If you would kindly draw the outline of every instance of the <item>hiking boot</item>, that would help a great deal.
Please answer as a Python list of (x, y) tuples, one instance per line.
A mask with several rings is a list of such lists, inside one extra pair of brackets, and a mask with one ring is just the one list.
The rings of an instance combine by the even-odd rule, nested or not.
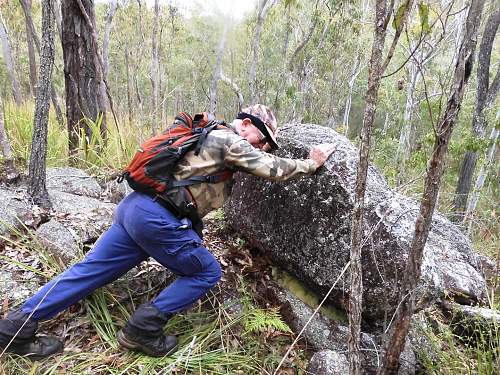
[(163, 334), (163, 327), (167, 322), (171, 316), (160, 311), (152, 304), (146, 305), (142, 305), (136, 310), (127, 323), (124, 328), (117, 333), (117, 339), (120, 345), (128, 349), (141, 351), (151, 356), (159, 357), (171, 354), (177, 349), (177, 341), (176, 337), (171, 335), (167, 336)]
[(61, 341), (54, 337), (44, 336), (39, 337), (35, 337), (33, 341), (26, 343), (16, 344), (12, 343), (5, 352), (12, 353), (20, 355), (25, 356), (35, 361), (45, 358), (52, 355), (63, 351), (64, 346)]
[(54, 337), (35, 337), (38, 326), (38, 322), (30, 318), (28, 314), (19, 309), (8, 312), (7, 319), (0, 319), (0, 352), (6, 352), (21, 355), (25, 355), (34, 360), (42, 359), (63, 350), (63, 343)]
[(171, 335), (167, 336), (163, 334), (159, 336), (155, 337), (144, 335), (137, 335), (127, 334), (124, 329), (117, 332), (117, 339), (120, 345), (128, 349), (141, 351), (150, 356), (156, 357), (160, 357), (172, 354), (177, 348), (177, 340), (175, 336)]

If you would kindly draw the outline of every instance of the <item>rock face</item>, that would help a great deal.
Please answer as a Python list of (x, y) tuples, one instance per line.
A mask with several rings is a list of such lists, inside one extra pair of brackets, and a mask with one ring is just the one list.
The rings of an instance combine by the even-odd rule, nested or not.
[[(0, 187), (0, 236), (4, 236), (4, 237), (8, 235), (12, 229), (17, 230), (21, 229), (24, 223), (25, 224), (29, 225), (33, 223), (34, 217), (30, 205), (26, 203), (25, 197), (23, 191), (19, 192), (13, 191)], [(0, 237), (0, 245), (5, 241)]]
[(61, 218), (60, 221), (66, 226), (70, 227), (77, 235), (78, 243), (86, 243), (93, 242), (111, 225), (113, 213), (116, 206), (115, 204), (103, 202), (95, 198), (71, 194), (56, 190), (51, 190), (49, 195), (53, 208)]
[(43, 224), (36, 230), (35, 234), (40, 240), (43, 245), (55, 258), (59, 258), (63, 264), (67, 265), (79, 257), (79, 246), (74, 236), (71, 231), (58, 221), (53, 219), (48, 222)]
[(307, 369), (307, 373), (317, 375), (344, 375), (349, 373), (349, 364), (345, 355), (339, 353), (331, 350), (326, 350), (315, 353), (312, 357)]
[[(356, 150), (346, 138), (325, 127), (304, 124), (283, 126), (280, 130), (280, 149), (277, 156), (293, 158), (307, 158), (311, 146), (322, 143), (333, 143), (337, 148), (325, 165), (313, 176), (286, 182), (273, 182), (241, 173), (237, 174), (232, 196), (225, 208), (228, 223), (251, 241), (254, 245), (270, 255), (276, 263), (306, 283), (317, 292), (326, 293), (349, 259), (351, 214), (353, 206), (358, 154)], [(364, 236), (362, 260), (363, 264), (364, 308), (365, 325), (375, 326), (391, 316), (398, 303), (398, 289), (402, 280), (419, 206), (417, 202), (391, 190), (384, 179), (371, 165), (368, 171), (363, 232)], [(485, 280), (479, 271), (480, 263), (467, 237), (462, 234), (459, 229), (441, 215), (435, 213), (431, 230), (425, 249), (420, 287), (416, 292), (420, 302), (432, 302), (445, 294), (461, 296), (462, 302), (481, 299), (485, 296)], [(331, 301), (342, 307), (347, 299), (349, 287), (347, 272), (331, 294)]]
[(77, 195), (81, 195), (95, 198), (99, 197), (102, 191), (100, 186), (94, 178), (83, 171), (79, 169), (70, 167), (61, 167), (57, 168), (47, 168), (46, 179), (47, 190), (57, 190)]
[[(281, 305), (280, 312), (286, 322), (295, 333), (302, 332), (303, 336), (311, 347), (319, 351), (316, 359), (312, 359), (308, 370), (315, 374), (348, 374), (348, 372), (336, 372), (342, 365), (342, 359), (330, 353), (347, 353), (349, 329), (346, 322), (341, 322), (327, 318), (319, 312), (310, 320), (314, 310), (295, 296), (290, 291), (271, 285), (267, 285), (266, 295), (270, 295)], [(364, 374), (376, 374), (380, 364), (381, 338), (373, 335), (362, 332), (360, 345), (362, 366)], [(397, 375), (414, 375), (416, 364), (415, 356), (408, 340), (400, 357), (400, 368)]]
[[(41, 269), (41, 259), (38, 253), (36, 244), (28, 244), (23, 251), (23, 246), (16, 246), (17, 241), (31, 241), (31, 234), (24, 235), (26, 227), (34, 230), (34, 235), (48, 252), (66, 264), (72, 263), (81, 256), (80, 251), (82, 245), (94, 242), (111, 224), (115, 204), (103, 202), (96, 198), (101, 196), (102, 190), (94, 178), (82, 171), (74, 168), (48, 168), (47, 173), (47, 182), (50, 199), (53, 205), (53, 211), (49, 212), (52, 217), (49, 221), (40, 225), (41, 217), (39, 208), (31, 205), (26, 193), (25, 187), (19, 186), (15, 190), (7, 188), (0, 188), (0, 235), (6, 238), (13, 234), (12, 244), (0, 238), (0, 245), (5, 241), (4, 248), (0, 248), (0, 280), (0, 291), (3, 298), (7, 297), (8, 301), (19, 301), (32, 294), (38, 287), (39, 277), (30, 269)], [(16, 262), (24, 263), (27, 267), (19, 266)], [(15, 234), (21, 232), (21, 237)]]

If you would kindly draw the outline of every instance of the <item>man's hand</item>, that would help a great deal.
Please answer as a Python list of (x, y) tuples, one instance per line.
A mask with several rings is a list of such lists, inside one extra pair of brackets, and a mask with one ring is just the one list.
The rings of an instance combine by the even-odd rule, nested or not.
[(314, 146), (311, 151), (309, 157), (311, 159), (317, 164), (318, 168), (321, 167), (332, 153), (336, 147), (332, 144), (319, 144), (321, 145)]

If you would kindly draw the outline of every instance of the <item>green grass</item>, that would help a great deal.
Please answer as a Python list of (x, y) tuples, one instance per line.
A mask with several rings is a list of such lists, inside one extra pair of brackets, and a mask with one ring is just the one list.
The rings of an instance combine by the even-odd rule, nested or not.
[(444, 375), (469, 374), (486, 375), (492, 375), (500, 373), (500, 327), (497, 323), (492, 330), (486, 331), (477, 326), (469, 327), (474, 331), (470, 336), (474, 338), (464, 342), (463, 337), (455, 332), (464, 328), (464, 322), (462, 321), (446, 325), (440, 317), (435, 318), (433, 326), (420, 327), (421, 332), (427, 340), (428, 346), (425, 350), (420, 351), (416, 353), (419, 360), (424, 366), (423, 374)]
[[(152, 374), (156, 373), (205, 374), (261, 374), (270, 372), (283, 354), (286, 343), (290, 344), (291, 340), (289, 335), (280, 335), (281, 330), (289, 330), (276, 311), (255, 310), (251, 309), (239, 314), (230, 314), (228, 305), (221, 304), (214, 295), (196, 308), (172, 318), (165, 327), (166, 333), (177, 334), (179, 339), (179, 349), (173, 356), (158, 358), (149, 357), (135, 352), (129, 352), (119, 348), (115, 336), (116, 331), (123, 325), (130, 313), (125, 306), (119, 305), (108, 290), (105, 288), (98, 291), (84, 301), (86, 317), (92, 328), (82, 333), (83, 338), (70, 346), (78, 345), (80, 352), (69, 352), (35, 363), (15, 355), (5, 354), (0, 365), (0, 374), (10, 375), (27, 374), (80, 374), (84, 373), (105, 374)], [(278, 334), (272, 337), (263, 333), (271, 331)], [(246, 327), (259, 327), (247, 331)], [(66, 320), (64, 313), (59, 319)], [(72, 324), (69, 320), (65, 324)]]
[[(172, 357), (154, 358), (120, 348), (116, 339), (116, 333), (125, 323), (136, 307), (150, 298), (150, 294), (135, 296), (132, 291), (119, 289), (120, 295), (128, 295), (129, 299), (118, 298), (112, 286), (99, 289), (73, 308), (62, 313), (55, 319), (41, 325), (42, 333), (61, 332), (61, 326), (67, 332), (65, 353), (34, 363), (23, 357), (5, 353), (0, 360), (0, 375), (39, 374), (138, 374), (237, 374), (246, 375), (271, 373), (292, 341), (291, 329), (283, 322), (278, 310), (258, 308), (248, 285), (241, 278), (237, 286), (241, 294), (242, 309), (235, 309), (227, 302), (221, 302), (219, 290), (210, 294), (187, 312), (175, 315), (165, 327), (165, 333), (178, 335), (179, 349)], [(20, 271), (30, 271), (42, 277), (42, 282), (47, 281), (66, 268), (48, 253), (28, 229), (18, 230), (12, 228), (11, 236), (3, 238), (9, 247), (17, 250), (24, 255), (30, 253), (39, 255), (41, 265), (35, 268), (19, 259), (2, 255), (0, 260), (16, 265)], [(159, 285), (151, 291), (152, 296), (159, 292), (164, 286)], [(301, 360), (305, 355), (299, 347), (296, 352)], [(147, 271), (142, 277), (147, 278)], [(300, 362), (297, 366), (305, 366)]]
[[(165, 332), (179, 334), (180, 349), (174, 356), (163, 358), (153, 358), (121, 350), (114, 336), (140, 301), (128, 291), (130, 297), (127, 303), (118, 301), (111, 289), (105, 288), (97, 291), (82, 303), (87, 330), (70, 344), (71, 350), (53, 358), (34, 363), (22, 357), (7, 355), (0, 360), (0, 374), (133, 374), (265, 374), (273, 371), (291, 342), (289, 329), (275, 310), (258, 309), (249, 289), (242, 278), (238, 289), (242, 294), (243, 312), (235, 314), (214, 295), (196, 308), (170, 319)], [(499, 336), (498, 329), (488, 338), (483, 334), (473, 343), (463, 343), (448, 324), (441, 324), (425, 332), (434, 354), (418, 353), (427, 374), (492, 374), (499, 370)], [(81, 133), (75, 165), (96, 175), (109, 175), (111, 171), (118, 171), (130, 161), (137, 147), (148, 135), (149, 130), (136, 123), (132, 124), (120, 120), (119, 129), (108, 114), (108, 135), (105, 142), (100, 135), (101, 122), (85, 119), (84, 123), (91, 131), (90, 138)], [(495, 258), (499, 247), (497, 210), (498, 206), (497, 183), (493, 180), (483, 192), (472, 226), (471, 238), (477, 250)], [(34, 108), (34, 104), (29, 102), (17, 107), (8, 101), (5, 105), (5, 123), (17, 165), (25, 169), (29, 158)], [(41, 246), (25, 231), (19, 231), (8, 245), (40, 253), (43, 264), (40, 270), (0, 254), (0, 259), (35, 273), (47, 280), (62, 270), (61, 264), (43, 251)], [(68, 164), (68, 137), (66, 128), (60, 129), (51, 111), (49, 119), (47, 166), (63, 166)], [(386, 137), (374, 143), (372, 155), (374, 162), (390, 183), (394, 183), (398, 169), (392, 162), (397, 140)], [(422, 191), (426, 157), (423, 151), (414, 155), (408, 164), (407, 182), (415, 181), (405, 187), (403, 193), (418, 198)], [(458, 167), (452, 164), (446, 171), (441, 189), (439, 211), (446, 213), (450, 209)], [(498, 292), (491, 288), (489, 295), (492, 308), (499, 309)], [(302, 374), (304, 351), (299, 348), (296, 363), (298, 374)], [(70, 313), (64, 313), (59, 320), (69, 325), (76, 318)], [(214, 213), (214, 221), (223, 221), (223, 211)], [(238, 239), (238, 245), (243, 246), (245, 241)]]

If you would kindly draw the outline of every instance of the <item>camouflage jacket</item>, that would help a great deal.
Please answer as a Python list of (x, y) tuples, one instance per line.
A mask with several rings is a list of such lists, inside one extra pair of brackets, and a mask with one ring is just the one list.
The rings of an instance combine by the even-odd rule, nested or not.
[[(211, 132), (205, 140), (198, 156), (194, 155), (194, 151), (189, 151), (178, 164), (173, 176), (179, 181), (194, 176), (207, 176), (224, 170), (241, 171), (271, 180), (284, 181), (294, 177), (313, 174), (316, 170), (316, 164), (311, 160), (302, 160), (281, 158), (264, 152), (254, 147), (232, 129), (219, 129)], [(212, 210), (221, 207), (230, 194), (233, 181), (231, 179), (220, 183), (202, 183), (189, 186), (189, 190), (196, 203), (199, 216), (203, 217)]]

